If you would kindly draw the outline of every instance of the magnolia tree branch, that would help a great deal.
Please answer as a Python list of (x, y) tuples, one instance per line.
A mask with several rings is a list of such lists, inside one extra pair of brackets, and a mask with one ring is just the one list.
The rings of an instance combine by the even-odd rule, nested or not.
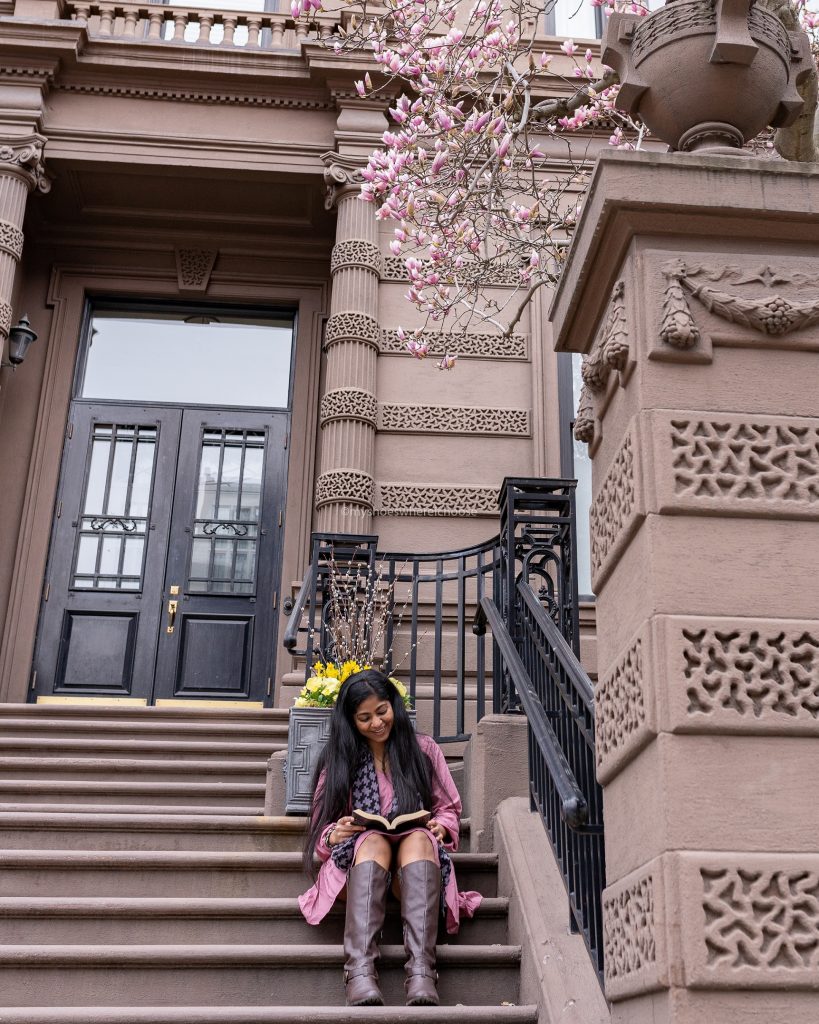
[[(647, 132), (642, 124), (617, 109), (618, 78), (589, 48), (582, 52), (570, 38), (561, 44), (559, 57), (541, 33), (543, 10), (540, 0), (420, 0), (379, 0), (378, 7), (356, 4), (357, 21), (342, 10), (343, 33), (329, 42), (337, 52), (369, 52), (374, 69), (355, 85), (361, 96), (384, 96), (392, 124), (363, 171), (362, 200), (374, 203), (377, 218), (392, 225), (391, 251), (403, 259), (409, 285), (407, 297), (416, 310), (416, 330), (403, 332), (409, 351), (421, 358), (427, 354), (423, 330), (431, 323), (455, 336), (477, 320), (508, 333), (520, 323), (536, 290), (559, 277), (563, 255), (581, 208), (594, 134), (621, 149), (639, 149)], [(816, 77), (802, 85), (810, 109), (795, 127), (776, 136), (780, 153), (814, 158), (813, 111), (816, 104)], [(814, 29), (804, 0), (759, 0), (782, 18)], [(323, 0), (291, 0), (294, 16), (308, 16)], [(621, 6), (639, 14), (649, 11), (631, 0), (601, 0), (605, 9)], [(446, 353), (439, 366), (450, 369), (454, 353)]]

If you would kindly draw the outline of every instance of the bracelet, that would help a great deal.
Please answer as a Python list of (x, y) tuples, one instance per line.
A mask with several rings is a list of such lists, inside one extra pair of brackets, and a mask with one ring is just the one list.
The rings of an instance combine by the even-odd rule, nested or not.
[(330, 836), (334, 833), (335, 829), (335, 823), (326, 829), (323, 836), (323, 841), (325, 845), (328, 849), (333, 849), (333, 844), (330, 843)]

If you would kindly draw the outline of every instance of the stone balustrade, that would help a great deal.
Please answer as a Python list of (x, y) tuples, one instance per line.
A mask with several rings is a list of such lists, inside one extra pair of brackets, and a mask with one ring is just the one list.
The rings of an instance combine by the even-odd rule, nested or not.
[(66, 13), (73, 20), (86, 23), (90, 37), (101, 39), (132, 40), (136, 42), (190, 44), (272, 50), (298, 50), (303, 41), (330, 39), (336, 32), (341, 20), (338, 14), (318, 14), (308, 25), (304, 20), (297, 22), (287, 14), (273, 12), (208, 9), (194, 6), (158, 5), (144, 3), (68, 0)]

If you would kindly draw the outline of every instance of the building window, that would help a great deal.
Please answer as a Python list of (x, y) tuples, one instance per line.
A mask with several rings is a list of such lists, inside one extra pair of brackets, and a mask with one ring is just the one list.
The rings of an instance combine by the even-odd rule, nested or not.
[(586, 444), (573, 438), (573, 429), (582, 385), (581, 370), (581, 354), (559, 353), (558, 358), (558, 390), (561, 431), (561, 473), (563, 477), (577, 479), (576, 498), (578, 593), (582, 599), (593, 600), (591, 578), (589, 512), (591, 504), (591, 462)]
[(546, 34), (577, 39), (598, 39), (602, 37), (605, 20), (601, 8), (594, 8), (580, 0), (559, 0), (549, 5), (545, 17), (545, 30)]

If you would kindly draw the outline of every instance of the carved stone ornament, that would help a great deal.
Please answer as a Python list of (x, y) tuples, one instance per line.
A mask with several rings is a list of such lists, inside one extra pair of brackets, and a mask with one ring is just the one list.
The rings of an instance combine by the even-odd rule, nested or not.
[(24, 242), (24, 234), (17, 226), (8, 221), (0, 220), (0, 251), (5, 252), (17, 261), (21, 258)]
[(49, 192), (51, 188), (51, 181), (47, 174), (44, 162), (44, 150), (47, 140), (44, 136), (34, 133), (25, 137), (4, 142), (0, 146), (0, 164), (10, 165), (24, 172), (31, 190), (36, 190), (44, 194)]
[[(728, 322), (749, 328), (770, 338), (778, 338), (819, 323), (819, 297), (806, 301), (799, 301), (772, 290), (775, 285), (799, 285), (804, 283), (805, 275), (787, 273), (768, 266), (760, 267), (755, 273), (733, 266), (716, 269), (702, 264), (687, 264), (683, 259), (674, 259), (662, 265), (661, 270), (666, 280), (660, 324), (660, 340), (663, 345), (678, 349), (691, 349), (699, 345), (702, 338), (689, 307), (688, 294), (712, 315)], [(730, 282), (734, 287), (758, 282), (768, 293), (755, 296), (744, 295), (713, 286), (720, 280)]]
[(653, 875), (649, 875), (622, 885), (618, 884), (606, 890), (603, 897), (604, 949), (605, 976), (607, 993), (611, 996), (615, 983), (623, 981), (633, 975), (652, 970), (657, 960), (655, 925), (655, 900)]
[(598, 437), (597, 424), (603, 412), (603, 398), (610, 374), (617, 371), (620, 386), (625, 386), (633, 361), (630, 354), (630, 347), (624, 300), (625, 290), (624, 280), (620, 279), (614, 285), (605, 322), (589, 353), (583, 356), (581, 371), (583, 385), (574, 434), (577, 440), (592, 444)]
[(331, 274), (335, 274), (341, 270), (352, 267), (368, 269), (378, 275), (381, 265), (381, 254), (377, 245), (362, 239), (349, 239), (335, 244), (332, 251), (331, 264)]
[(495, 435), (530, 436), (530, 412), (525, 409), (486, 407), (442, 406), (382, 403), (379, 412), (378, 430), (383, 432), (460, 434), (489, 436)]
[(637, 484), (635, 477), (635, 445), (629, 433), (615, 456), (590, 510), (591, 558), (593, 584), (596, 588), (602, 580), (602, 571), (607, 570), (617, 548), (623, 543), (635, 524), (638, 513)]
[(633, 743), (633, 738), (643, 731), (646, 723), (646, 705), (644, 691), (644, 673), (641, 638), (637, 639), (595, 688), (595, 749), (598, 768), (629, 744)]
[(404, 483), (391, 482), (379, 484), (375, 513), (383, 515), (470, 517), (486, 515), (497, 515), (498, 507), (497, 489), (493, 487)]
[(180, 291), (199, 292), (205, 292), (209, 284), (212, 271), (218, 254), (218, 250), (194, 248), (177, 248), (175, 252), (177, 269), (178, 286)]
[[(528, 336), (520, 334), (504, 335), (485, 333), (472, 333), (464, 334), (424, 331), (423, 340), (429, 347), (430, 355), (438, 356), (448, 353), (457, 354), (459, 358), (480, 358), (528, 360)], [(406, 340), (401, 338), (396, 331), (383, 330), (380, 339), (380, 351), (382, 355), (407, 355)]]
[(735, 627), (683, 629), (681, 653), (684, 661), (688, 715), (696, 722), (718, 719), (714, 726), (724, 726), (727, 717), (754, 727), (759, 722), (780, 730), (791, 727), (814, 734), (819, 728), (819, 629), (807, 623), (802, 627), (772, 621), (767, 623), (747, 623)]
[(335, 469), (322, 474), (318, 477), (316, 488), (316, 509), (330, 503), (351, 503), (361, 505), (371, 510), (373, 501), (373, 480), (370, 474), (355, 469)]
[(730, 984), (768, 986), (777, 977), (797, 987), (814, 987), (816, 974), (819, 969), (819, 872), (815, 863), (777, 869), (768, 865), (756, 868), (750, 862), (730, 868), (701, 868), (703, 914), (705, 922), (704, 942), (706, 970), (728, 975)]
[[(495, 286), (520, 286), (520, 271), (514, 268), (493, 268), (488, 278), (485, 266), (480, 266), (471, 276), (468, 269), (462, 270), (459, 276), (463, 281), (467, 282), (479, 275), (483, 284)], [(398, 256), (385, 256), (383, 262), (381, 274), (382, 280), (406, 283), (409, 279), (404, 257)]]
[(0, 334), (7, 338), (11, 327), (13, 310), (10, 304), (6, 302), (0, 302)]
[(342, 341), (366, 343), (377, 349), (379, 336), (379, 324), (376, 319), (360, 312), (341, 312), (333, 315), (327, 321), (325, 333), (325, 348)]
[(359, 162), (332, 151), (323, 155), (322, 159), (325, 165), (324, 175), (325, 189), (325, 208), (329, 210), (335, 207), (339, 200), (346, 195), (357, 195), (360, 191), (360, 186), (364, 183), (363, 168)]
[(320, 409), (320, 418), (322, 425), (332, 420), (341, 419), (355, 419), (374, 425), (376, 420), (377, 410), (377, 401), (375, 396), (370, 392), (363, 389), (353, 388), (343, 388), (330, 391), (322, 399)]

